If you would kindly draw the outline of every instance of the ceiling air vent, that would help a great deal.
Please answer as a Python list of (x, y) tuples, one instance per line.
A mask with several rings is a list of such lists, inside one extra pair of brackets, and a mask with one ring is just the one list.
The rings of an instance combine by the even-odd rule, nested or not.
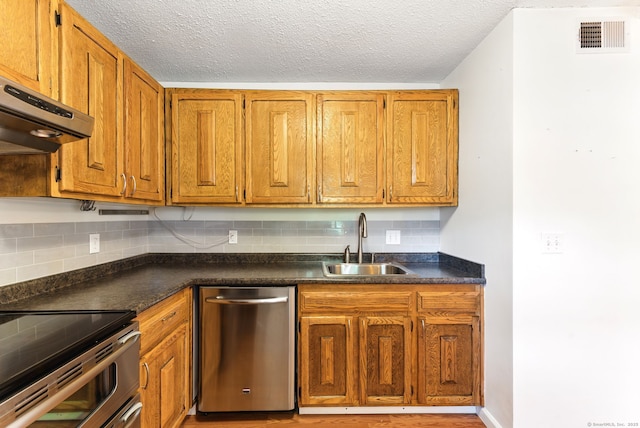
[(582, 21), (580, 23), (578, 35), (578, 43), (577, 50), (581, 53), (617, 53), (629, 51), (627, 22), (623, 20), (607, 21), (595, 19), (594, 20)]

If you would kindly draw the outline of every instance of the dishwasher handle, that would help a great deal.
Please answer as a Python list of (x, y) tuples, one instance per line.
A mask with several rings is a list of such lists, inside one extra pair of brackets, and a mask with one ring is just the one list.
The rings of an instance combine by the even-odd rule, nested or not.
[(206, 298), (205, 301), (206, 303), (229, 304), (254, 305), (262, 304), (266, 304), (285, 303), (289, 301), (287, 296), (278, 297), (260, 298), (251, 298), (247, 299), (241, 298), (228, 298), (224, 296), (217, 296), (214, 298)]

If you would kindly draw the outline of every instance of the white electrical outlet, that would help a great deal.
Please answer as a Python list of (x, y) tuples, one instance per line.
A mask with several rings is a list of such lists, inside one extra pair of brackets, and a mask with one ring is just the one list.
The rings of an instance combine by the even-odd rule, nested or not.
[(562, 254), (564, 251), (564, 235), (560, 233), (541, 233), (542, 254)]
[(228, 243), (231, 244), (237, 244), (238, 242), (238, 234), (237, 230), (229, 230), (228, 239)]
[(100, 252), (100, 234), (90, 234), (89, 237), (89, 253), (91, 254)]
[(386, 233), (386, 244), (391, 245), (400, 245), (401, 243), (401, 231), (399, 230), (387, 230)]

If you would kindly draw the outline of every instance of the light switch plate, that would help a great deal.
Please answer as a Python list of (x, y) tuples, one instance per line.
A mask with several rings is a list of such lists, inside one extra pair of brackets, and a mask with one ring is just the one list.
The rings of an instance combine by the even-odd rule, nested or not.
[(386, 244), (391, 245), (400, 245), (401, 243), (401, 231), (399, 230), (387, 230), (386, 233)]
[(99, 253), (100, 251), (100, 234), (90, 234), (89, 237), (89, 252), (90, 254)]
[(238, 242), (238, 234), (237, 230), (229, 230), (228, 241), (229, 244), (237, 244)]
[(542, 254), (562, 254), (564, 251), (564, 235), (561, 233), (542, 233), (541, 236)]

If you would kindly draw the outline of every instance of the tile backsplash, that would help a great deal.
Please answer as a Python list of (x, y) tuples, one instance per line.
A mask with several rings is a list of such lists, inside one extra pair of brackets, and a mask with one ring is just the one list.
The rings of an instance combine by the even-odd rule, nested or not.
[[(243, 253), (341, 253), (348, 244), (353, 254), (357, 251), (357, 221), (256, 221), (252, 220), (228, 221), (195, 220), (187, 221), (170, 221), (146, 220), (142, 221), (113, 221), (48, 223), (0, 224), (0, 286), (78, 269), (146, 253), (178, 253), (198, 252)], [(435, 252), (439, 250), (440, 225), (438, 220), (385, 220), (368, 222), (368, 237), (363, 240), (363, 252)], [(89, 254), (89, 234), (100, 233), (100, 253)], [(389, 245), (385, 243), (387, 230), (399, 230), (401, 235), (401, 245)], [(228, 244), (228, 230), (236, 230), (238, 234), (238, 244)]]

